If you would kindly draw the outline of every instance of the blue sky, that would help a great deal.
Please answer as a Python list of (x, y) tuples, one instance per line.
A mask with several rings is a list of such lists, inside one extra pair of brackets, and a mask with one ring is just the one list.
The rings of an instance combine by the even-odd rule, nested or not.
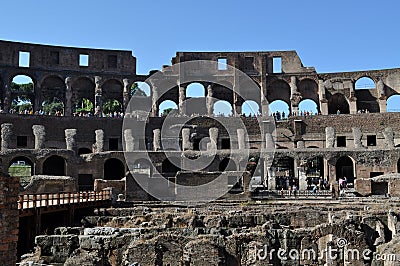
[(137, 73), (145, 74), (152, 69), (160, 69), (162, 65), (168, 64), (177, 51), (223, 51), (296, 50), (305, 66), (314, 66), (318, 72), (329, 72), (400, 67), (400, 58), (399, 45), (400, 5), (398, 1), (355, 1), (313, 1), (309, 0), (299, 1), (260, 1), (250, 0), (237, 2), (209, 0), (197, 1), (135, 1), (131, 0), (113, 1), (94, 1), (14, 0), (2, 2), (2, 14), (0, 18), (0, 39), (57, 45), (132, 50), (137, 59)]

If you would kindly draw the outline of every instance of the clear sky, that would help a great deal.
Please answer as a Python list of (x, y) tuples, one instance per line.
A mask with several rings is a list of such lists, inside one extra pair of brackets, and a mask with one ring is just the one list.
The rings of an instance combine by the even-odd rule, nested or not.
[(400, 67), (400, 29), (400, 2), (395, 0), (371, 1), (343, 0), (327, 1), (299, 0), (285, 1), (250, 0), (244, 1), (208, 0), (196, 1), (145, 1), (123, 0), (105, 1), (73, 0), (65, 1), (43, 0), (14, 0), (2, 2), (0, 20), (0, 39), (57, 45), (97, 48), (132, 50), (137, 59), (137, 73), (146, 75), (150, 69), (160, 69), (162, 65), (168, 64), (177, 51), (223, 51), (296, 50), (305, 66), (314, 66), (318, 72), (349, 71)]

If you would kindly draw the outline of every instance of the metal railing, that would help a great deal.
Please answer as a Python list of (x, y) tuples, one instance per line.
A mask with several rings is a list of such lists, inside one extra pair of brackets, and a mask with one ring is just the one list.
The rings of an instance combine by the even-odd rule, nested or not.
[(329, 190), (318, 190), (314, 192), (311, 190), (299, 190), (295, 191), (283, 190), (262, 190), (260, 191), (255, 191), (252, 193), (252, 197), (257, 198), (264, 198), (262, 197), (269, 198), (311, 198), (316, 197), (320, 198), (322, 197), (326, 198), (328, 197), (332, 197), (332, 192)]
[(18, 209), (22, 210), (25, 209), (37, 208), (44, 207), (74, 204), (102, 201), (106, 201), (111, 199), (111, 190), (104, 190), (99, 192), (93, 191), (70, 192), (56, 193), (34, 194), (19, 195), (18, 200)]

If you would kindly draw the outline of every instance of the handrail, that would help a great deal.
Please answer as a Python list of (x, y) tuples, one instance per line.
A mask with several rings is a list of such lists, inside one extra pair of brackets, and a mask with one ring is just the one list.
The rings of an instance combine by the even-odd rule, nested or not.
[(56, 193), (29, 194), (18, 195), (18, 209), (22, 210), (25, 209), (39, 208), (44, 207), (64, 205), (77, 204), (91, 202), (111, 200), (111, 190), (103, 190), (98, 192), (94, 191), (66, 192)]

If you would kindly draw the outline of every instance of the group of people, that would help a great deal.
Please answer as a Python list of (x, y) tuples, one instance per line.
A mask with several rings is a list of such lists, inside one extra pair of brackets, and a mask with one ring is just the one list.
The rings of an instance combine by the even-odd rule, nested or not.
[(284, 120), (289, 117), (294, 116), (311, 117), (312, 116), (317, 114), (312, 111), (304, 111), (296, 112), (294, 111), (288, 114), (286, 114), (283, 110), (282, 112), (278, 111), (274, 112), (273, 111), (272, 115), (277, 121), (282, 120)]

